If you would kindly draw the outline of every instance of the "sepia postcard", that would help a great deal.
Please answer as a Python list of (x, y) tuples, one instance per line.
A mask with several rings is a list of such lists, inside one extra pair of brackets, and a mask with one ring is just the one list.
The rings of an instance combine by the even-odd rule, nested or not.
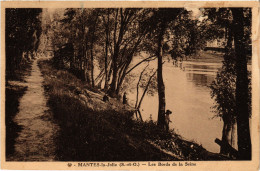
[(259, 38), (259, 2), (254, 1), (111, 1), (1, 1), (1, 169), (16, 170), (185, 170), (259, 170), (259, 66), (260, 45)]

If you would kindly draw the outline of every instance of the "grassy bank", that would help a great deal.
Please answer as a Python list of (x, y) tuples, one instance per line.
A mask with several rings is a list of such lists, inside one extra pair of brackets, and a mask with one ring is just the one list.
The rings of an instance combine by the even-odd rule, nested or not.
[(89, 90), (87, 85), (68, 72), (62, 70), (58, 70), (53, 67), (51, 61), (39, 61), (40, 68), (44, 77), (44, 86), (48, 99), (48, 104), (54, 115), (54, 117), (60, 128), (60, 132), (56, 141), (57, 151), (57, 160), (66, 161), (150, 161), (183, 160), (214, 160), (227, 159), (223, 156), (208, 152), (201, 146), (195, 143), (183, 140), (180, 136), (175, 134), (173, 131), (168, 133), (158, 128), (152, 121), (148, 122), (141, 122), (132, 119), (133, 115), (133, 109), (129, 106), (120, 104), (122, 103), (112, 98), (106, 103), (102, 101), (103, 93), (97, 90), (93, 91)]
[(9, 158), (14, 152), (14, 148), (15, 140), (18, 135), (19, 132), (22, 128), (13, 121), (14, 118), (19, 111), (19, 100), (24, 94), (28, 87), (20, 83), (26, 82), (25, 81), (25, 77), (29, 75), (31, 71), (31, 62), (25, 62), (27, 63), (23, 63), (21, 67), (13, 72), (12, 75), (6, 75), (5, 97), (5, 115), (6, 135), (6, 159), (9, 160)]
[(19, 67), (14, 70), (11, 71), (13, 72), (8, 72), (8, 70), (6, 70), (6, 80), (11, 81), (16, 81), (25, 82), (24, 77), (25, 79), (25, 76), (29, 75), (31, 71), (32, 63), (32, 61), (26, 61), (22, 62), (19, 66)]
[(21, 129), (21, 127), (16, 124), (13, 120), (13, 119), (15, 116), (19, 111), (19, 100), (23, 95), (25, 92), (27, 88), (28, 87), (16, 86), (7, 86), (6, 89), (5, 93), (6, 93), (5, 109), (6, 109), (5, 115), (6, 131), (6, 156), (7, 160), (12, 153), (13, 155), (14, 149), (15, 139), (18, 135), (18, 133)]

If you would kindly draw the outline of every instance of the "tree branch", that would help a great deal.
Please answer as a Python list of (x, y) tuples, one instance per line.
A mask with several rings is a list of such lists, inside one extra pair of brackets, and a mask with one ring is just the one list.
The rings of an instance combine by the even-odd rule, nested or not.
[(139, 93), (139, 84), (141, 80), (143, 74), (146, 69), (149, 65), (149, 63), (148, 63), (141, 73), (139, 77), (139, 79), (137, 85), (137, 93), (136, 100), (135, 109), (137, 106)]
[(139, 102), (137, 109), (139, 109), (143, 100), (144, 97), (147, 91), (151, 81), (155, 74), (156, 74), (157, 70), (150, 76), (150, 77), (148, 81), (142, 96)]
[[(148, 61), (150, 61), (154, 60), (155, 58), (154, 57), (157, 57), (155, 55), (153, 56), (151, 56), (144, 59), (138, 63), (126, 72), (126, 74), (129, 74), (131, 71), (142, 63)], [(152, 58), (153, 58), (154, 58), (153, 60)]]

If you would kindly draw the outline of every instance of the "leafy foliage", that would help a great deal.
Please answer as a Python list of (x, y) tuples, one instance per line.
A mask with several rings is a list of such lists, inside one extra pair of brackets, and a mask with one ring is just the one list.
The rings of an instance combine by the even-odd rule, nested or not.
[[(236, 76), (237, 74), (235, 70), (236, 62), (236, 57), (234, 53), (234, 44), (232, 44), (233, 39), (232, 30), (232, 23), (232, 17), (230, 9), (226, 8), (215, 8), (211, 9), (204, 9), (204, 15), (208, 17), (203, 21), (212, 24), (209, 26), (217, 26), (214, 28), (218, 28), (217, 32), (214, 35), (218, 37), (213, 37), (213, 39), (221, 39), (219, 38), (225, 39), (225, 45), (226, 51), (225, 51), (223, 64), (221, 70), (218, 72), (215, 80), (210, 87), (212, 90), (211, 94), (212, 98), (215, 98), (216, 104), (214, 107), (217, 116), (223, 117), (227, 117), (232, 120), (236, 120), (236, 102), (235, 96), (236, 86)], [(251, 53), (251, 37), (250, 39), (251, 32), (249, 31), (251, 27), (250, 23), (251, 19), (251, 10), (244, 8), (244, 14), (246, 18), (245, 21), (245, 33), (246, 33), (244, 37), (247, 51)], [(248, 70), (249, 84), (249, 88), (248, 92), (249, 96), (248, 103), (248, 107), (251, 112), (251, 88), (250, 73)], [(250, 59), (251, 54), (247, 52), (248, 59)]]
[[(224, 120), (228, 120), (231, 121), (235, 120), (236, 116), (236, 108), (235, 97), (236, 79), (236, 75), (234, 67), (235, 67), (235, 62), (233, 54), (232, 56), (228, 56), (230, 57), (225, 59), (228, 59), (224, 61), (221, 69), (217, 74), (215, 81), (213, 81), (210, 87), (212, 91), (211, 92), (211, 97), (215, 99), (216, 103), (217, 104), (213, 107), (218, 116), (222, 117)], [(228, 119), (224, 119), (225, 118), (229, 118)]]
[(5, 10), (6, 14), (6, 23), (5, 27), (6, 33), (5, 31), (6, 43), (6, 71), (7, 79), (14, 76), (16, 70), (20, 69), (21, 64), (26, 62), (32, 58), (32, 53), (36, 51), (38, 47), (39, 43), (39, 39), (41, 32), (41, 26), (40, 15), (42, 11), (41, 9), (27, 8), (28, 9), (20, 8), (8, 8)]

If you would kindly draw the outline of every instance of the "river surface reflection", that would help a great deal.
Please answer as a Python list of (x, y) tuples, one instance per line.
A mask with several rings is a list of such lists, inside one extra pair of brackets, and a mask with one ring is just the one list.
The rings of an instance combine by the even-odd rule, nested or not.
[[(172, 63), (165, 63), (163, 69), (163, 76), (165, 85), (166, 101), (166, 109), (170, 109), (174, 112), (170, 117), (171, 120), (170, 127), (175, 129), (175, 131), (187, 140), (193, 140), (208, 150), (214, 152), (219, 152), (219, 146), (213, 141), (217, 138), (221, 139), (222, 128), (223, 124), (220, 118), (212, 118), (215, 114), (211, 108), (214, 104), (214, 100), (211, 99), (209, 86), (216, 76), (217, 71), (221, 66), (221, 62), (212, 63), (188, 61), (183, 61), (182, 64), (173, 65)], [(158, 97), (156, 92), (154, 96), (145, 96), (141, 109), (143, 118), (145, 120), (149, 120), (151, 114), (153, 120), (157, 121), (158, 101)], [(133, 97), (132, 100), (136, 100)]]

